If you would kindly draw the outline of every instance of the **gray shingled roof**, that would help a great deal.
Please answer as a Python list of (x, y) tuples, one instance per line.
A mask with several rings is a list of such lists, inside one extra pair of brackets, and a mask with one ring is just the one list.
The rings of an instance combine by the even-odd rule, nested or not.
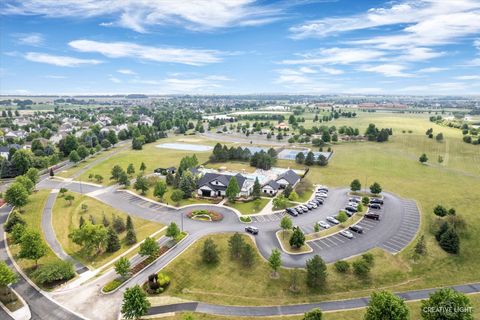
[(267, 185), (271, 187), (272, 189), (277, 190), (281, 187), (280, 186), (275, 180), (271, 180), (269, 181), (265, 184), (264, 185), (263, 187), (267, 186)]
[(300, 180), (300, 177), (291, 169), (288, 170), (280, 175), (279, 176), (276, 180), (277, 181), (282, 180), (280, 179), (285, 179), (290, 185), (294, 185), (296, 183)]
[[(240, 189), (241, 189), (246, 179), (243, 175), (239, 174), (235, 175), (235, 176), (223, 174), (215, 173), (205, 173), (200, 179), (197, 184), (198, 189), (199, 188), (205, 185), (206, 185), (213, 190), (225, 190), (227, 187), (231, 178), (235, 177)], [(226, 186), (220, 186), (211, 184), (214, 180), (218, 180), (220, 182)]]

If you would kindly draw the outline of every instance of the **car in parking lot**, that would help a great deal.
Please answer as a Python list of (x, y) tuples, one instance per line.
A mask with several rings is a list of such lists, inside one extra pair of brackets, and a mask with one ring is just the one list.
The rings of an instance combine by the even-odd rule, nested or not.
[(325, 219), (329, 222), (336, 225), (340, 223), (337, 219), (331, 216), (329, 216)]
[(353, 234), (349, 231), (347, 230), (343, 230), (339, 232), (341, 233), (340, 234), (349, 239), (352, 239), (353, 238)]
[(321, 201), (318, 199), (313, 199), (312, 202), (316, 204), (318, 208), (319, 205), (323, 204), (323, 201)]
[(328, 194), (324, 192), (318, 192), (317, 191), (316, 196), (324, 198), (328, 198)]
[(310, 206), (311, 204), (313, 208), (317, 208), (319, 206), (315, 203), (317, 202), (314, 202), (313, 200), (309, 202)]
[(357, 197), (351, 197), (350, 199), (349, 197), (349, 202), (353, 202), (357, 203), (357, 204), (361, 202), (361, 199)]
[(352, 207), (357, 208), (359, 204), (355, 202), (349, 202), (347, 206), (351, 206)]
[(363, 232), (363, 228), (361, 226), (357, 225), (353, 225), (349, 227), (350, 230), (357, 233), (362, 234)]
[(345, 209), (345, 211), (356, 212), (359, 210), (355, 207), (351, 206), (346, 206)]
[(316, 196), (318, 197), (315, 197), (315, 200), (319, 201), (321, 205), (322, 204), (323, 204), (325, 200), (324, 198), (320, 197)]
[(380, 204), (372, 203), (374, 204), (371, 204), (369, 205), (370, 209), (381, 209), (381, 208)]
[(327, 229), (331, 227), (331, 225), (324, 221), (319, 221), (318, 223), (320, 227), (325, 228), (323, 229)]
[(321, 186), (316, 189), (317, 192), (320, 191), (328, 192), (329, 190), (327, 187)]
[(306, 203), (305, 206), (310, 210), (314, 209), (313, 205), (310, 203)]
[(259, 231), (259, 229), (255, 227), (251, 226), (247, 226), (246, 228), (245, 226), (245, 231), (254, 235), (257, 235)]
[(303, 214), (304, 212), (304, 210), (299, 206), (295, 208), (294, 208), (297, 212), (299, 214)]
[(367, 218), (375, 220), (380, 220), (380, 214), (374, 212), (370, 212), (370, 211), (365, 214), (365, 218)]
[(300, 209), (301, 207), (304, 212), (308, 212), (309, 208), (308, 207), (304, 205), (300, 205)]
[(286, 212), (292, 216), (298, 216), (298, 212), (293, 208), (288, 208), (287, 207)]
[(370, 201), (371, 204), (378, 204), (383, 205), (384, 203), (385, 202), (381, 199), (377, 198), (372, 198)]

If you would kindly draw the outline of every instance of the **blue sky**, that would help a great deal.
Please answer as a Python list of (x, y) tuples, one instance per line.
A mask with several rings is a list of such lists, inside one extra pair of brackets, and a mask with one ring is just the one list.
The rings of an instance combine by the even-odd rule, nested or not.
[(333, 93), (442, 95), (480, 93), (480, 0), (429, 0), (375, 1), (341, 0), (335, 1), (293, 0), (287, 1), (221, 0), (158, 1), (152, 0), (3, 0), (0, 6), (1, 31), (0, 38), (0, 94), (106, 94), (129, 93), (164, 94), (231, 94), (270, 93), (329, 94)]

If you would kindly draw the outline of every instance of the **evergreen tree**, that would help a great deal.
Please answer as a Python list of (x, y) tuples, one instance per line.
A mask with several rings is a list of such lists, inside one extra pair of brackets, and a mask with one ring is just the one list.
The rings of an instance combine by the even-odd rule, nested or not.
[(272, 269), (272, 276), (276, 277), (278, 276), (278, 272), (277, 272), (281, 265), (281, 254), (279, 250), (277, 249), (273, 249), (271, 255), (268, 260), (270, 268)]
[(128, 245), (132, 245), (136, 243), (137, 242), (136, 233), (133, 229), (128, 229), (125, 238), (125, 243)]
[(259, 182), (258, 177), (256, 177), (255, 182), (253, 188), (252, 195), (254, 198), (255, 199), (259, 199), (261, 195), (261, 186)]
[(204, 263), (209, 264), (213, 264), (217, 263), (219, 259), (219, 255), (218, 251), (217, 246), (211, 238), (207, 238), (204, 242), (202, 253), (202, 259)]
[(315, 308), (310, 311), (305, 313), (304, 316), (303, 320), (322, 320), (322, 312), (319, 308)]
[(443, 233), (440, 238), (439, 243), (440, 247), (447, 252), (453, 254), (457, 254), (459, 253), (460, 245), (460, 239), (456, 231), (452, 228), (448, 228), (448, 230)]
[(307, 260), (306, 264), (307, 276), (306, 280), (307, 282), (307, 286), (311, 288), (316, 288), (321, 287), (324, 285), (327, 275), (327, 268), (325, 263), (319, 255), (315, 255), (312, 259)]
[(111, 227), (110, 226), (107, 230), (107, 238), (106, 251), (109, 252), (115, 252), (119, 250), (121, 246), (120, 243), (118, 236), (114, 229)]
[(255, 251), (253, 247), (250, 244), (246, 243), (242, 248), (241, 260), (243, 265), (247, 267), (248, 267), (252, 266), (255, 261)]
[(225, 192), (227, 197), (230, 202), (234, 202), (236, 198), (240, 191), (237, 181), (235, 177), (231, 177), (231, 178)]
[(129, 175), (133, 175), (135, 173), (135, 169), (132, 163), (130, 163), (127, 168), (127, 174)]
[(242, 249), (245, 244), (243, 237), (238, 233), (236, 233), (230, 237), (228, 241), (229, 248), (230, 254), (232, 258), (236, 259), (240, 258), (242, 253)]
[(121, 311), (124, 319), (138, 319), (143, 316), (147, 313), (150, 307), (150, 303), (147, 298), (147, 295), (139, 285), (135, 285), (134, 287), (126, 289), (124, 293)]
[(409, 320), (409, 310), (404, 300), (401, 298), (387, 291), (381, 291), (379, 292), (373, 292), (372, 294), (365, 313), (364, 320), (375, 320), (379, 319), (390, 320)]
[(309, 151), (311, 152), (308, 152), (306, 157), (305, 160), (305, 165), (310, 166), (314, 164), (315, 162), (315, 160), (313, 152)]
[(305, 236), (301, 229), (298, 227), (297, 227), (293, 229), (293, 232), (291, 237), (289, 241), (290, 246), (295, 248), (299, 248), (303, 246), (305, 243)]

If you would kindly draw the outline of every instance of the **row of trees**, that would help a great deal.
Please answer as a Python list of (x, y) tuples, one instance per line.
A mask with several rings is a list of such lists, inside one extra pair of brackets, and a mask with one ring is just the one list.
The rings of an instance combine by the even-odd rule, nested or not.
[(365, 135), (369, 141), (373, 141), (382, 142), (388, 141), (389, 137), (389, 136), (393, 134), (393, 132), (391, 128), (387, 128), (379, 129), (374, 125), (376, 124), (369, 124), (368, 128), (366, 130)]
[(220, 143), (217, 143), (214, 148), (210, 157), (210, 161), (215, 162), (223, 162), (231, 160), (244, 161), (250, 161), (250, 165), (259, 168), (266, 170), (270, 169), (276, 162), (277, 158), (277, 152), (272, 148), (268, 149), (266, 153), (263, 149), (262, 151), (256, 152), (252, 155), (249, 148), (236, 147), (238, 148), (233, 147), (233, 146), (229, 148), (225, 145), (222, 146)]
[(295, 159), (296, 163), (303, 164), (308, 165), (306, 166), (311, 166), (316, 164), (320, 166), (324, 166), (328, 165), (328, 159), (322, 154), (319, 155), (317, 160), (315, 160), (315, 156), (313, 152), (311, 152), (311, 151), (307, 153), (307, 157), (302, 151), (297, 154)]
[[(381, 193), (382, 192), (382, 188), (380, 184), (376, 182), (375, 182), (371, 185), (370, 186), (370, 192), (373, 194), (377, 195)], [(355, 179), (351, 182), (350, 187), (351, 191), (358, 192), (356, 191), (360, 191), (362, 186), (359, 179)]]

